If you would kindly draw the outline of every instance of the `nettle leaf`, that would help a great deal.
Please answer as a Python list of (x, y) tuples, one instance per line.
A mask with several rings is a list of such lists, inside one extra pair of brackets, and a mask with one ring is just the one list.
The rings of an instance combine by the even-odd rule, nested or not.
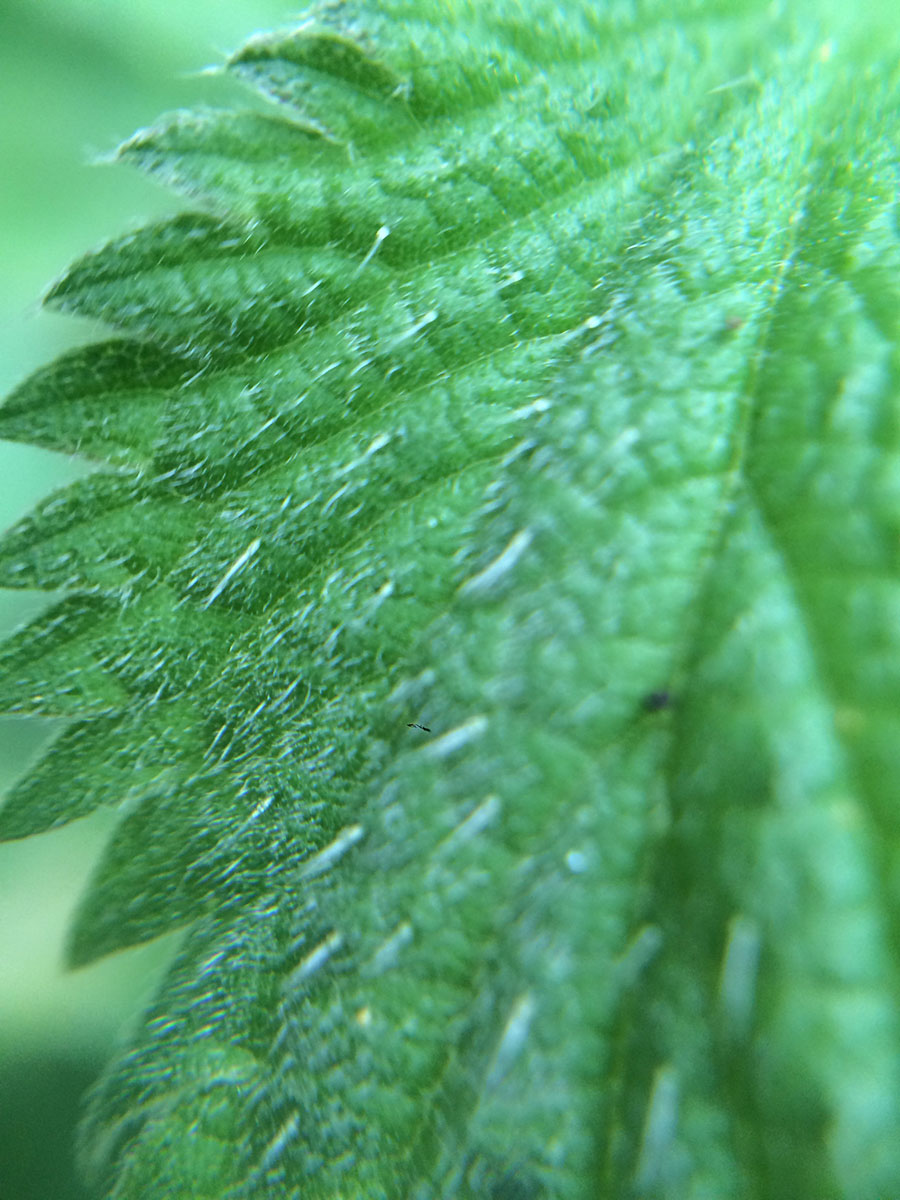
[(885, 1197), (900, 1194), (900, 854), (900, 349), (897, 41), (887, 10), (859, 26), (825, 5), (708, 2), (469, 4), (439, 0), (322, 5), (291, 31), (255, 37), (224, 68), (275, 101), (268, 111), (175, 113), (126, 142), (119, 156), (185, 192), (197, 206), (82, 258), (48, 293), (53, 306), (106, 320), (119, 337), (65, 356), (14, 392), (0, 412), (0, 434), (96, 459), (95, 473), (44, 504), (2, 542), (0, 584), (62, 590), (63, 598), (2, 650), (2, 709), (69, 718), (65, 731), (0, 810), (2, 835), (22, 837), (111, 804), (123, 814), (71, 931), (74, 964), (188, 926), (168, 979), (129, 1047), (95, 1088), (84, 1124), (83, 1159), (105, 1197), (577, 1200), (599, 1197)]

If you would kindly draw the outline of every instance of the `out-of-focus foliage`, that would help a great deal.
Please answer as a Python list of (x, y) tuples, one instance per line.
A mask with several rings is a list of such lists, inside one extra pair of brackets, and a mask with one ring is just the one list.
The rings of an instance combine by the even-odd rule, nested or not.
[(140, 1031), (94, 1093), (85, 1128), (85, 1161), (109, 1197), (482, 1198), (761, 1197), (871, 1200), (900, 1191), (897, 963), (900, 694), (897, 138), (897, 36), (876, 6), (859, 21), (836, 3), (495, 3), (392, 0), (322, 6), (293, 32), (251, 39), (227, 70), (277, 102), (275, 110), (177, 112), (127, 141), (120, 156), (190, 195), (194, 207), (82, 257), (49, 293), (52, 305), (114, 325), (120, 337), (65, 356), (20, 387), (0, 410), (0, 433), (105, 464), (15, 528), (0, 547), (0, 583), (66, 594), (1, 653), (0, 705), (69, 724), (0, 810), (0, 834), (22, 838), (109, 805), (123, 812), (74, 922), (69, 955), (76, 964), (189, 925), (190, 932)]

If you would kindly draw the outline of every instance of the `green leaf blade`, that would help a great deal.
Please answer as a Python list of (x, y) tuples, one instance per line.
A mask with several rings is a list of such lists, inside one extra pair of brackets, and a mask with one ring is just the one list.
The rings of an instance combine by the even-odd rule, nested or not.
[[(57, 713), (96, 712), (117, 765), (96, 771), (104, 804), (125, 784), (121, 767), (146, 730), (154, 741), (72, 934), (76, 963), (191, 922), (185, 944), (132, 1049), (99, 1084), (86, 1125), (87, 1154), (110, 1196), (509, 1197), (881, 1196), (899, 1185), (894, 813), (896, 498), (892, 471), (896, 345), (892, 77), (873, 67), (872, 95), (884, 129), (873, 138), (866, 108), (851, 106), (854, 36), (844, 59), (816, 31), (754, 6), (632, 12), (630, 7), (491, 6), (451, 28), (444, 4), (326, 9), (300, 33), (256, 38), (230, 66), (328, 132), (307, 166), (283, 161), (296, 133), (256, 116), (179, 118), (135, 139), (122, 153), (214, 203), (215, 217), (190, 214), (85, 259), (56, 289), (60, 301), (112, 317), (197, 364), (165, 387), (151, 440), (137, 440), (136, 520), (97, 522), (91, 547), (80, 525), (121, 483), (103, 476), (8, 540), (10, 578), (104, 590), (102, 617), (72, 628), (55, 679), (38, 630), (9, 649), (15, 707), (43, 688)], [(86, 810), (86, 736), (75, 736), (13, 793), (10, 835), (66, 818), (41, 792), (72, 763), (71, 817)], [(268, 132), (242, 162), (236, 132)], [(253, 276), (255, 256), (272, 251), (276, 267)]]

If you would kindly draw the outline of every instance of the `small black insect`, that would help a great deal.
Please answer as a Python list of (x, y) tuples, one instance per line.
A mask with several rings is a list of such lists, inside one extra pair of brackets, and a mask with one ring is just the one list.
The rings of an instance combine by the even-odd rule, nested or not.
[(669, 690), (661, 689), (650, 693), (643, 698), (642, 705), (643, 709), (647, 712), (657, 712), (668, 708), (672, 702), (672, 698)]
[(430, 728), (414, 723), (407, 723), (408, 727), (412, 727), (420, 729), (426, 732), (431, 732)]

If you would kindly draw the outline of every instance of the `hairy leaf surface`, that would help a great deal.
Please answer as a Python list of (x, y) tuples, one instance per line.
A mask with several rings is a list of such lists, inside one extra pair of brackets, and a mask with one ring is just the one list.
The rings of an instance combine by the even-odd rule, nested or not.
[(0, 543), (0, 586), (58, 589), (63, 598), (0, 650), (1, 710), (68, 718), (66, 729), (0, 808), (0, 836), (25, 837), (111, 804), (122, 814), (71, 930), (73, 964), (185, 927), (185, 939), (157, 1001), (89, 1101), (82, 1157), (109, 1200), (182, 1197), (425, 1200), (872, 1198), (900, 1194), (900, 855), (900, 495), (897, 40), (885, 9), (849, 19), (836, 4), (390, 1), (323, 4), (292, 30), (253, 37), (224, 68), (271, 101), (269, 108), (176, 113), (132, 137), (119, 156), (190, 196), (193, 207), (84, 256), (47, 293), (52, 306), (107, 321), (115, 339), (71, 353), (25, 382), (0, 408), (0, 435), (88, 456), (98, 470), (42, 505)]

